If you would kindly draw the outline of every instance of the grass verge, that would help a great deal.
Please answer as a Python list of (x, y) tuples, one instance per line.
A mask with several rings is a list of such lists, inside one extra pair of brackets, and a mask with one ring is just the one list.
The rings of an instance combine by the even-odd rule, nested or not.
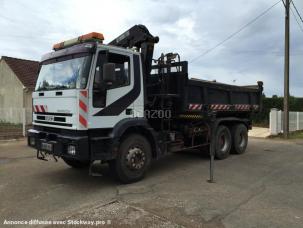
[[(289, 139), (303, 139), (303, 130), (299, 131), (291, 132), (289, 134)], [(276, 135), (278, 136), (270, 136), (270, 138), (279, 138), (284, 139), (283, 133), (280, 134)]]

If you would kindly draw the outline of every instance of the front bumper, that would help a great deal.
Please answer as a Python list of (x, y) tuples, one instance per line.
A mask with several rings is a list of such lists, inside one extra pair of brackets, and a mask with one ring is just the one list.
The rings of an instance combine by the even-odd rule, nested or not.
[[(99, 160), (106, 161), (111, 160), (116, 158), (119, 144), (119, 140), (114, 138), (110, 137), (108, 132), (100, 132), (94, 133), (87, 131), (82, 131), (62, 130), (46, 128), (36, 128), (28, 130), (28, 146), (55, 156), (74, 159), (82, 161), (90, 161)], [(68, 146), (72, 144), (75, 148), (76, 153), (72, 155), (68, 153)], [(42, 145), (44, 143), (53, 145), (51, 151), (45, 149)], [(30, 143), (33, 141), (35, 142), (34, 144)]]
[[(89, 161), (90, 159), (88, 136), (86, 135), (76, 136), (78, 135), (63, 135), (56, 133), (52, 133), (38, 130), (34, 129), (30, 129), (28, 132), (28, 146), (55, 156), (62, 157), (70, 158), (82, 161)], [(68, 148), (69, 144), (75, 146), (76, 152), (74, 155), (68, 154)], [(52, 145), (50, 150), (45, 150), (44, 146), (41, 145), (44, 143)]]

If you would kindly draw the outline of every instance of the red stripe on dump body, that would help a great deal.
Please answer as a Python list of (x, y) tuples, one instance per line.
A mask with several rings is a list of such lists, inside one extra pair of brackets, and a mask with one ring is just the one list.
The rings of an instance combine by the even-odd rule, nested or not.
[[(232, 107), (230, 105), (224, 104), (213, 104), (209, 106), (210, 109), (217, 110), (228, 110)], [(235, 105), (235, 108), (238, 109), (241, 107), (239, 105)], [(202, 109), (202, 106), (201, 107)]]
[(189, 110), (201, 110), (202, 108), (202, 104), (189, 104), (188, 108), (189, 106)]

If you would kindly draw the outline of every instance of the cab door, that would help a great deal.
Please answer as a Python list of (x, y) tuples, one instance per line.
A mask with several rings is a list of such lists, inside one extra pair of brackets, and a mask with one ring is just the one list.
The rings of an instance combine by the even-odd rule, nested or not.
[[(113, 50), (114, 51), (100, 51), (98, 54), (95, 66), (95, 73), (92, 85), (92, 94), (89, 125), (89, 128), (111, 128), (122, 119), (127, 118), (133, 118), (133, 106), (137, 96), (132, 96), (134, 87), (134, 77), (133, 56), (131, 53)], [(113, 63), (115, 66), (115, 82), (111, 85), (105, 85), (102, 80), (103, 76), (103, 65), (107, 63)], [(103, 84), (104, 89), (100, 89), (100, 84)]]

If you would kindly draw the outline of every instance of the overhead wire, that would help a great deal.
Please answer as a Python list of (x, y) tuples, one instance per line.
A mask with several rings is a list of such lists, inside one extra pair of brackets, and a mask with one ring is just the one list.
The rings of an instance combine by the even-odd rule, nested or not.
[(293, 0), (291, 2), (291, 3), (293, 6), (301, 21), (303, 24), (303, 21), (302, 17), (297, 8)]
[(269, 7), (261, 13), (247, 23), (241, 27), (235, 32), (228, 36), (223, 40), (218, 43), (214, 46), (208, 49), (201, 54), (190, 60), (191, 63), (196, 61), (198, 59), (204, 56), (217, 48), (226, 42), (231, 39), (235, 36), (254, 23), (259, 19), (269, 12), (272, 9), (282, 1), (280, 0), (278, 1)]
[(302, 27), (303, 24), (301, 25), (293, 10), (291, 7), (290, 9), (294, 17), (296, 22), (298, 25), (300, 30), (303, 32), (303, 25)]

